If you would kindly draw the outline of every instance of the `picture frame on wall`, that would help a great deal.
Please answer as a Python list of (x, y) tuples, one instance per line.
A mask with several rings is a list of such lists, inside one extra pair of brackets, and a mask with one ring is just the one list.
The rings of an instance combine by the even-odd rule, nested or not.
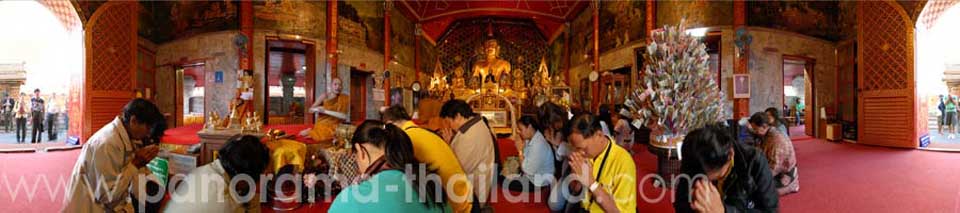
[(750, 74), (734, 74), (733, 79), (733, 89), (734, 95), (733, 93), (734, 98), (750, 98)]

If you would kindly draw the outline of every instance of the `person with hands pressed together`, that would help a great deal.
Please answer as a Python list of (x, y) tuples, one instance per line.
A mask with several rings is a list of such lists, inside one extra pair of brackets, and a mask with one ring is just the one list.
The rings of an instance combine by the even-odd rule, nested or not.
[(635, 164), (629, 152), (615, 144), (614, 140), (602, 133), (601, 120), (592, 115), (584, 114), (575, 117), (571, 120), (568, 137), (575, 151), (570, 155), (569, 162), (572, 174), (580, 184), (573, 184), (571, 188), (573, 192), (588, 190), (581, 204), (582, 208), (590, 212), (636, 212), (637, 181)]
[(491, 208), (488, 204), (490, 192), (493, 187), (493, 183), (496, 176), (497, 157), (496, 142), (493, 134), (489, 126), (483, 117), (473, 111), (469, 104), (462, 100), (449, 100), (443, 104), (439, 115), (448, 125), (450, 129), (441, 130), (441, 136), (449, 143), (461, 166), (470, 181), (474, 191), (473, 196), (474, 203), (471, 209), (478, 210), (483, 210)]
[(84, 145), (72, 172), (71, 179), (68, 189), (63, 212), (116, 212), (120, 211), (133, 212), (133, 205), (127, 201), (131, 194), (138, 195), (143, 193), (133, 191), (137, 189), (141, 179), (137, 176), (150, 174), (145, 167), (150, 161), (158, 155), (159, 147), (155, 144), (167, 127), (163, 116), (154, 104), (144, 99), (134, 99), (124, 107), (122, 113), (91, 136)]
[(674, 208), (677, 213), (698, 212), (714, 213), (721, 212), (778, 212), (779, 197), (769, 168), (764, 154), (751, 146), (742, 145), (730, 134), (729, 129), (719, 125), (709, 125), (688, 133), (684, 140), (681, 150), (681, 175), (674, 184), (675, 193)]

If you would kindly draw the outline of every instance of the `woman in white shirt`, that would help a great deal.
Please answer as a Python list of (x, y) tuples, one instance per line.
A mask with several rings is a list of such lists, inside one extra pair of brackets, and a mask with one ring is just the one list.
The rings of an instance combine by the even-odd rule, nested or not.
[(549, 186), (554, 178), (555, 164), (554, 152), (549, 143), (540, 131), (539, 124), (532, 116), (526, 115), (518, 118), (518, 134), (520, 137), (516, 142), (517, 149), (521, 151), (520, 157), (522, 176), (508, 179), (508, 188), (512, 191), (535, 191), (543, 187)]

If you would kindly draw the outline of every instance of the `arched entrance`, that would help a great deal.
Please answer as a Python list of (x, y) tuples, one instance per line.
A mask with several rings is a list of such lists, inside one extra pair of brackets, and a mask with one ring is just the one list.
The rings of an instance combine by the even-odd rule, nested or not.
[(930, 1), (926, 5), (916, 24), (916, 51), (917, 55), (916, 74), (917, 82), (924, 82), (917, 84), (917, 93), (921, 112), (927, 113), (917, 115), (922, 128), (928, 132), (928, 137), (930, 144), (925, 148), (939, 150), (953, 150), (960, 151), (960, 120), (957, 116), (956, 110), (960, 103), (957, 98), (960, 94), (960, 42), (956, 39), (960, 32), (960, 6), (957, 1)]
[[(2, 1), (0, 5), (0, 27), (8, 30), (0, 34), (0, 70), (0, 146), (29, 146), (24, 144), (55, 142), (60, 143), (78, 140), (68, 136), (67, 132), (73, 129), (68, 125), (70, 118), (79, 118), (79, 104), (69, 104), (78, 102), (81, 92), (79, 87), (84, 69), (84, 34), (80, 17), (69, 1)], [(43, 103), (30, 101), (34, 98), (43, 99)]]

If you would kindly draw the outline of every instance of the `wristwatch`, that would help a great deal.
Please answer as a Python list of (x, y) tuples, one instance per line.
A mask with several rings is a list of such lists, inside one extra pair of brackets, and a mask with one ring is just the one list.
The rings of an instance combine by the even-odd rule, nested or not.
[(591, 193), (595, 193), (595, 192), (600, 186), (599, 182), (597, 182), (595, 181), (594, 183), (590, 185), (589, 190)]

